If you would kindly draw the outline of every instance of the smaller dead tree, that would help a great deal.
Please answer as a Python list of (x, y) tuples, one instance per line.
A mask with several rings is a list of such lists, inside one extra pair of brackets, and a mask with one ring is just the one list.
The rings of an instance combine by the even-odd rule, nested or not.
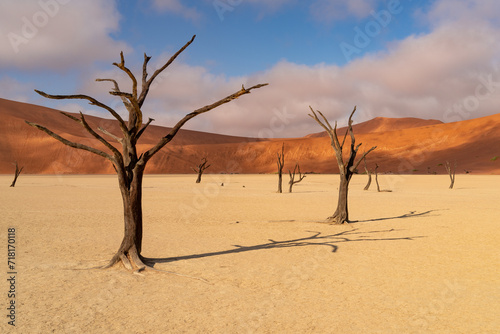
[(206, 157), (202, 159), (202, 161), (196, 168), (192, 167), (192, 170), (196, 172), (197, 174), (197, 176), (196, 183), (200, 183), (203, 172), (211, 166), (209, 163), (209, 165), (205, 165), (207, 164), (207, 159)]
[(377, 163), (376, 166), (374, 173), (375, 171), (375, 179), (377, 187), (377, 191), (380, 192), (392, 192), (392, 190), (381, 190), (378, 182), (378, 174), (377, 170), (379, 166)]
[[(348, 191), (349, 183), (359, 164), (366, 156), (377, 147), (375, 146), (366, 151), (357, 162), (355, 161), (358, 150), (361, 144), (356, 144), (352, 124), (353, 123), (352, 118), (356, 110), (355, 106), (349, 117), (347, 129), (341, 144), (337, 135), (337, 122), (335, 122), (335, 126), (332, 127), (326, 117), (319, 111), (315, 111), (310, 107), (309, 107), (312, 113), (308, 115), (315, 120), (319, 125), (325, 129), (331, 140), (331, 145), (334, 150), (339, 170), (340, 181), (337, 207), (333, 215), (327, 218), (327, 221), (336, 224), (343, 224), (349, 222), (348, 209)], [(350, 147), (347, 159), (343, 156), (344, 151), (343, 150), (346, 138), (349, 133), (350, 137)]]
[(14, 163), (15, 167), (15, 176), (13, 181), (10, 186), (11, 187), (15, 187), (15, 185), (17, 181), (18, 176), (20, 175), (24, 167), (19, 168), (17, 161)]
[[(289, 182), (289, 193), (292, 193), (292, 189), (293, 185), (302, 181), (306, 176), (306, 175), (301, 174), (299, 164), (297, 163), (294, 168), (293, 173), (289, 170), (290, 181)], [(298, 172), (299, 178), (298, 180), (295, 180), (296, 172)]]
[(365, 191), (368, 190), (371, 184), (372, 180), (371, 172), (368, 170), (366, 162), (366, 158), (363, 159), (364, 163), (364, 167), (366, 172), (368, 176), (368, 181), (365, 187), (364, 188)]
[(457, 162), (454, 163), (453, 168), (452, 167), (449, 162), (450, 161), (446, 161), (445, 167), (450, 177), (451, 182), (449, 188), (450, 189), (452, 189), (454, 185), (455, 180), (455, 176), (457, 164)]
[(278, 193), (282, 193), (282, 175), (284, 164), (284, 142), (282, 145), (281, 155), (278, 151), (277, 156), (278, 176)]

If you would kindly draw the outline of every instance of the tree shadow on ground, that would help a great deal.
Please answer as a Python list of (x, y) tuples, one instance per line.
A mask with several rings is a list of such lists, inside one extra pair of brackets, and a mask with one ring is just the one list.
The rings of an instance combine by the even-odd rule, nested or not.
[(349, 223), (371, 222), (375, 221), (379, 221), (395, 219), (400, 219), (418, 217), (426, 216), (429, 217), (431, 212), (438, 211), (436, 210), (429, 210), (424, 212), (418, 213), (415, 212), (417, 211), (410, 211), (409, 213), (398, 216), (388, 217), (370, 219), (349, 221)]
[(417, 238), (422, 238), (425, 236), (382, 238), (371, 237), (375, 234), (393, 232), (397, 230), (393, 229), (376, 231), (359, 231), (359, 229), (352, 229), (334, 234), (323, 235), (321, 232), (311, 231), (306, 231), (314, 234), (313, 235), (301, 238), (280, 241), (276, 241), (272, 239), (268, 239), (269, 242), (261, 244), (250, 246), (232, 245), (237, 248), (220, 251), (165, 258), (145, 258), (145, 260), (153, 266), (158, 263), (164, 263), (201, 258), (239, 253), (260, 250), (298, 247), (315, 246), (324, 246), (330, 248), (332, 253), (335, 253), (338, 249), (337, 243), (350, 242), (387, 241), (404, 240), (413, 240)]

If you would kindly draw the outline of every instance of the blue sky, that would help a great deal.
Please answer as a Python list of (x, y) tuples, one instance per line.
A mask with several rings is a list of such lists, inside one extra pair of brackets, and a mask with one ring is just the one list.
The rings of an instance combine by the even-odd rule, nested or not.
[(124, 90), (131, 85), (112, 63), (119, 60), (119, 52), (124, 51), (127, 64), (139, 77), (144, 51), (151, 57), (150, 74), (196, 34), (195, 41), (160, 78), (143, 109), (145, 114), (156, 119), (156, 124), (171, 126), (186, 113), (231, 94), (241, 87), (266, 82), (270, 85), (192, 120), (185, 128), (211, 132), (256, 137), (295, 137), (322, 130), (307, 116), (309, 104), (342, 125), (355, 104), (359, 107), (354, 121), (361, 122), (378, 116), (431, 118), (449, 122), (481, 117), (499, 112), (500, 94), (500, 70), (497, 64), (500, 54), (500, 4), (494, 0), (439, 0), (429, 1), (407, 0), (307, 0), (202, 0), (196, 1), (174, 0), (86, 0), (3, 0), (0, 5), (0, 97), (76, 112), (108, 117), (105, 113), (86, 104), (73, 101), (54, 101), (41, 98), (32, 89), (38, 89), (54, 94), (89, 94), (123, 112), (118, 101), (108, 95), (109, 85), (94, 82), (96, 78), (115, 78)]

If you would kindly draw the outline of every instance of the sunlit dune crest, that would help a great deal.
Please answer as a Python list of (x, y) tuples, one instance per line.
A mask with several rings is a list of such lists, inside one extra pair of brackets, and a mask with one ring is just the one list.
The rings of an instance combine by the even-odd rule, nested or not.
[[(368, 168), (373, 170), (377, 163), (381, 173), (445, 174), (446, 170), (443, 165), (446, 161), (457, 162), (457, 173), (494, 174), (500, 173), (500, 119), (500, 113), (490, 116), (451, 123), (443, 123), (437, 120), (426, 120), (415, 118), (387, 118), (379, 117), (353, 126), (357, 143), (362, 143), (359, 153), (368, 147), (377, 146), (367, 159)], [(191, 167), (196, 166), (202, 158), (207, 157), (212, 167), (206, 173), (274, 173), (276, 169), (276, 154), (285, 143), (285, 171), (299, 163), (303, 172), (334, 173), (338, 171), (329, 138), (319, 132), (302, 138), (268, 139), (248, 138), (185, 130), (181, 130), (171, 143), (152, 159), (146, 170), (149, 174), (176, 173), (192, 173)], [(27, 174), (111, 174), (115, 171), (106, 160), (85, 151), (75, 150), (65, 146), (41, 132), (28, 126), (24, 121), (28, 120), (44, 125), (70, 140), (105, 149), (79, 125), (56, 110), (35, 105), (0, 99), (0, 114), (2, 118), (0, 125), (0, 174), (13, 173), (13, 162), (17, 160)], [(147, 150), (168, 132), (166, 128), (158, 126), (150, 126), (138, 144), (138, 150)], [(95, 127), (101, 127), (119, 136), (119, 128), (114, 120), (88, 116), (87, 121)], [(339, 137), (343, 137), (346, 129), (338, 128)]]

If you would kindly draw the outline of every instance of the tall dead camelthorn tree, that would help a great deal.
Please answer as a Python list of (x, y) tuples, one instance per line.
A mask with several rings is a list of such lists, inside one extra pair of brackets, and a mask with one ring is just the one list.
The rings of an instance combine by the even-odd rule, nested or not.
[(16, 160), (14, 164), (15, 166), (15, 174), (14, 179), (11, 184), (10, 187), (15, 187), (15, 185), (17, 181), (18, 176), (20, 175), (24, 167), (19, 168), (17, 161)]
[(282, 145), (281, 155), (278, 151), (277, 155), (278, 175), (278, 193), (282, 193), (282, 175), (284, 164), (284, 142)]
[(204, 171), (212, 165), (208, 164), (210, 165), (206, 165), (207, 163), (207, 159), (206, 157), (202, 159), (202, 161), (196, 168), (192, 167), (192, 170), (196, 172), (197, 174), (196, 184), (201, 182), (201, 178)]
[(455, 179), (455, 175), (457, 164), (457, 162), (454, 163), (453, 168), (452, 167), (449, 162), (450, 161), (446, 161), (445, 166), (446, 169), (449, 175), (451, 183), (450, 184), (449, 189), (452, 189), (454, 185)]
[[(346, 132), (343, 139), (342, 143), (340, 143), (337, 134), (337, 121), (332, 129), (332, 127), (324, 115), (319, 111), (315, 111), (310, 107), (312, 114), (308, 114), (312, 118), (321, 126), (326, 130), (331, 140), (331, 145), (334, 149), (339, 169), (340, 180), (338, 201), (336, 210), (333, 215), (327, 218), (329, 222), (337, 224), (349, 223), (348, 208), (348, 191), (349, 183), (359, 164), (365, 158), (367, 154), (374, 150), (376, 146), (371, 148), (363, 154), (363, 155), (356, 163), (355, 160), (360, 144), (355, 145), (355, 138), (352, 127), (352, 117), (356, 110), (356, 106), (350, 115)], [(348, 132), (350, 135), (350, 151), (346, 161), (344, 160), (343, 149)], [(321, 119), (317, 116), (320, 115)]]
[[(300, 172), (300, 167), (298, 163), (297, 162), (294, 168), (293, 173), (289, 170), (290, 181), (289, 182), (289, 194), (290, 192), (291, 194), (293, 185), (302, 181), (306, 176)], [(297, 171), (299, 174), (299, 179), (297, 180), (295, 180), (295, 178)]]
[[(116, 81), (112, 79), (99, 79), (95, 80), (111, 82), (114, 86), (110, 94), (120, 98), (128, 112), (127, 122), (112, 108), (87, 95), (52, 95), (36, 90), (41, 96), (52, 99), (64, 100), (71, 99), (84, 100), (109, 112), (118, 122), (121, 131), (120, 135), (113, 134), (102, 128), (95, 130), (88, 124), (84, 115), (80, 113), (79, 118), (65, 112), (61, 113), (79, 124), (96, 139), (105, 146), (106, 150), (97, 149), (83, 144), (70, 141), (64, 138), (45, 127), (31, 122), (25, 121), (30, 125), (46, 133), (66, 145), (78, 149), (85, 150), (105, 158), (111, 162), (117, 174), (123, 202), (124, 218), (124, 236), (118, 250), (107, 265), (102, 268), (108, 268), (120, 262), (128, 269), (138, 272), (146, 268), (146, 259), (141, 255), (143, 230), (142, 199), (142, 182), (145, 168), (150, 159), (172, 140), (183, 125), (191, 119), (197, 116), (236, 99), (243, 95), (248, 94), (254, 89), (262, 87), (268, 84), (260, 84), (247, 88), (243, 86), (236, 92), (222, 99), (195, 110), (185, 116), (174, 125), (170, 131), (160, 138), (156, 145), (141, 153), (137, 152), (136, 145), (138, 140), (153, 120), (150, 118), (144, 125), (142, 108), (153, 82), (194, 40), (195, 36), (181, 48), (161, 67), (155, 70), (149, 79), (147, 69), (150, 57), (144, 54), (141, 76), (139, 80), (125, 64), (123, 52), (120, 53), (120, 62), (112, 64), (127, 75), (131, 82), (131, 92), (122, 91)], [(109, 143), (110, 138), (115, 139), (119, 145)], [(109, 138), (103, 137), (98, 131)], [(121, 150), (115, 147), (121, 145)]]

